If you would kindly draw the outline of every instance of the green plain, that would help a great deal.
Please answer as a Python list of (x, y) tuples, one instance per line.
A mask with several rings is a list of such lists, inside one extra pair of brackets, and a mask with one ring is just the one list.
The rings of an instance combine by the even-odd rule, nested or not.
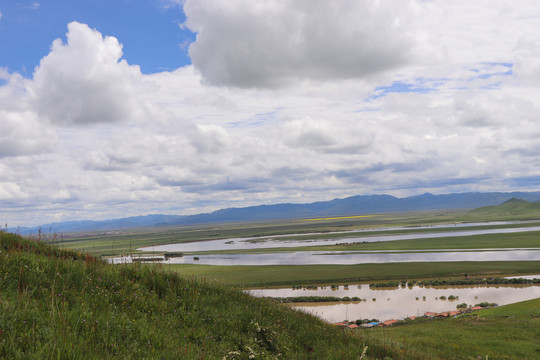
[(506, 276), (526, 274), (540, 274), (540, 261), (528, 261), (510, 262), (496, 261), (494, 262), (448, 262), (398, 263), (346, 265), (296, 265), (262, 266), (222, 266), (200, 265), (163, 265), (164, 269), (174, 271), (184, 276), (193, 276), (210, 280), (215, 280), (225, 284), (246, 287), (288, 286), (310, 284), (351, 283), (371, 282), (379, 280), (401, 279), (458, 278), (480, 276)]

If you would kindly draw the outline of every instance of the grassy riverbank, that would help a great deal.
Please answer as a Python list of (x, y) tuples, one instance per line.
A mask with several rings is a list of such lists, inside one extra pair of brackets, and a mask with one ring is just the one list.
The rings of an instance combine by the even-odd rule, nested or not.
[(408, 263), (367, 264), (349, 265), (297, 265), (241, 266), (182, 265), (164, 265), (164, 269), (174, 271), (186, 276), (193, 276), (210, 280), (214, 280), (230, 285), (249, 287), (286, 286), (305, 284), (322, 284), (371, 282), (375, 280), (449, 278), (458, 278), (488, 276), (498, 276), (530, 274), (540, 274), (540, 261), (523, 261), (515, 262), (495, 261), (493, 262), (442, 262)]
[[(369, 359), (383, 359), (386, 355), (396, 359), (466, 358), (487, 355), (491, 358), (504, 359), (534, 358), (540, 351), (536, 340), (539, 336), (539, 300), (479, 312), (477, 316), (441, 321), (421, 321), (400, 327), (352, 331), (345, 331), (266, 299), (253, 298), (241, 292), (210, 281), (200, 281), (187, 276), (178, 276), (156, 266), (135, 264), (117, 266), (109, 265), (89, 255), (61, 249), (42, 243), (25, 240), (15, 235), (0, 232), (0, 358), (23, 359), (59, 358), (66, 359), (142, 358), (159, 359), (179, 358), (194, 359), (246, 359), (250, 357), (270, 359), (357, 359), (367, 344)], [(506, 271), (519, 268), (518, 264), (498, 264)], [(472, 264), (462, 264), (466, 269)]]
[[(450, 250), (471, 250), (494, 249), (535, 248), (540, 248), (540, 231), (526, 231), (514, 233), (486, 234), (465, 236), (455, 236), (449, 235), (445, 237), (425, 238), (401, 240), (369, 242), (363, 243), (360, 239), (359, 243), (335, 245), (338, 240), (328, 245), (287, 247), (255, 249), (210, 251), (203, 251), (193, 252), (189, 254), (225, 254), (272, 253), (302, 251), (352, 251), (356, 252), (380, 250), (397, 252), (404, 251), (420, 251), (431, 250), (435, 251)], [(386, 235), (397, 235), (387, 231)]]
[(390, 353), (392, 358), (397, 359), (525, 359), (539, 359), (540, 355), (540, 299), (535, 299), (529, 301), (482, 310), (453, 319), (443, 319), (439, 320), (420, 319), (412, 321), (403, 326), (395, 326), (388, 328), (375, 328), (358, 332), (362, 340), (370, 344), (370, 353), (374, 355)]
[(205, 282), (163, 271), (155, 266), (127, 265), (115, 266), (107, 264), (89, 255), (61, 249), (42, 243), (23, 239), (16, 235), (0, 232), (0, 359), (41, 359), (48, 358), (71, 359), (179, 359), (246, 359), (250, 356), (267, 359), (356, 359), (364, 348), (356, 335), (340, 331), (318, 319), (277, 304), (269, 300), (253, 298), (239, 291), (211, 282)]

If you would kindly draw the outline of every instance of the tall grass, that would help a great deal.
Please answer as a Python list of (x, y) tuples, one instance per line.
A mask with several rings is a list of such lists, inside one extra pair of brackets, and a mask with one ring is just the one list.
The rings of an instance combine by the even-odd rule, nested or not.
[(395, 359), (517, 359), (540, 359), (540, 344), (538, 340), (540, 336), (540, 298), (519, 303), (483, 310), (451, 319), (430, 320), (420, 318), (409, 322), (405, 325), (388, 328), (376, 328), (359, 333), (364, 341), (370, 343), (371, 354), (375, 354), (380, 351)]
[(365, 346), (354, 334), (336, 329), (313, 317), (263, 299), (258, 299), (216, 283), (204, 282), (163, 271), (157, 266), (125, 265), (113, 266), (87, 254), (61, 249), (41, 242), (24, 239), (17, 235), (0, 232), (0, 359), (41, 359), (48, 358), (71, 359), (139, 359), (143, 358), (162, 359), (358, 359)]

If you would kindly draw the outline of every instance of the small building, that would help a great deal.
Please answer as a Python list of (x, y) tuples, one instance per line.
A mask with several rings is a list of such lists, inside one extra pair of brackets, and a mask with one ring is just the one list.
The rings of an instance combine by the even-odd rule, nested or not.
[(346, 326), (350, 329), (354, 329), (358, 328), (358, 325), (354, 324), (350, 324)]
[(390, 319), (392, 320), (388, 320), (381, 323), (385, 326), (389, 326), (393, 325), (393, 324), (398, 322), (398, 321), (394, 319)]

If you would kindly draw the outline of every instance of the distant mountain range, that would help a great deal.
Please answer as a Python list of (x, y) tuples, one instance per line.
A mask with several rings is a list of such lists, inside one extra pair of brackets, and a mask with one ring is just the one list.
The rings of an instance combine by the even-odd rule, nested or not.
[(209, 213), (183, 216), (157, 214), (99, 221), (74, 221), (45, 224), (38, 227), (17, 229), (23, 234), (36, 233), (40, 227), (45, 232), (70, 233), (92, 231), (107, 231), (141, 227), (152, 227), (219, 223), (249, 221), (291, 219), (319, 217), (357, 215), (377, 213), (428, 210), (459, 209), (470, 209), (501, 204), (511, 199), (522, 199), (528, 201), (540, 201), (540, 192), (490, 192), (488, 193), (466, 193), (435, 195), (427, 193), (422, 195), (400, 198), (388, 195), (365, 195), (304, 204), (286, 204), (263, 205), (240, 208), (228, 208)]

